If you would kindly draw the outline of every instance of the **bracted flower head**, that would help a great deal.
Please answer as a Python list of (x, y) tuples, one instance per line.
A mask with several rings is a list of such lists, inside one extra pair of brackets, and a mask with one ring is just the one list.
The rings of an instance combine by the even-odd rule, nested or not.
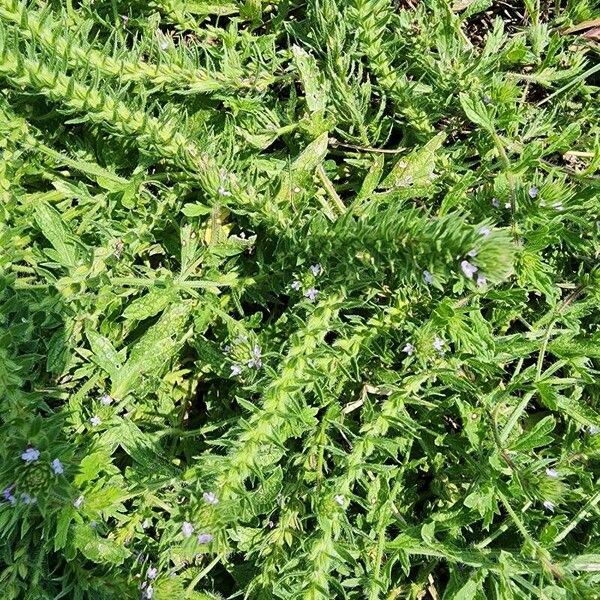
[(40, 451), (32, 447), (28, 447), (21, 455), (22, 460), (28, 463), (34, 462), (38, 460), (40, 455)]

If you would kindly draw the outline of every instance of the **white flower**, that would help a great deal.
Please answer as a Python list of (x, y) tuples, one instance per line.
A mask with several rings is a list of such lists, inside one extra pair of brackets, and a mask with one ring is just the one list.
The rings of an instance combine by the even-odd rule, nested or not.
[(27, 493), (22, 493), (21, 496), (22, 499), (24, 504), (27, 505), (35, 504), (36, 502), (36, 498), (31, 496)]
[(336, 495), (335, 497), (334, 495), (334, 499), (340, 506), (344, 506), (345, 504), (345, 499), (343, 495)]
[(588, 427), (588, 431), (589, 435), (593, 435), (592, 436), (597, 434), (600, 432), (600, 428), (598, 426), (594, 425), (591, 425)]
[(151, 527), (152, 524), (150, 519), (146, 518), (143, 522), (142, 525), (142, 529), (146, 529), (150, 527)]
[(28, 447), (21, 455), (21, 459), (27, 463), (34, 462), (38, 460), (40, 455), (40, 451), (32, 447)]
[(312, 302), (314, 301), (319, 293), (319, 292), (316, 288), (312, 287), (311, 286), (303, 295), (307, 298)]
[(100, 398), (100, 400), (101, 404), (106, 406), (111, 404), (113, 402), (113, 398), (109, 395), (105, 393)]
[(322, 268), (320, 264), (315, 264), (310, 267), (310, 269), (311, 273), (316, 277), (320, 275), (322, 272)]
[(512, 203), (509, 202), (505, 203), (505, 207), (506, 209), (510, 209), (511, 208), (511, 204)]
[(17, 485), (14, 483), (4, 489), (2, 493), (3, 498), (12, 505), (14, 506), (16, 503), (16, 499), (14, 495), (12, 493)]
[(553, 502), (549, 500), (545, 500), (543, 503), (544, 508), (550, 511), (554, 511), (554, 508), (555, 506)]
[(538, 189), (536, 186), (532, 186), (529, 190), (529, 194), (530, 198), (534, 199), (537, 197), (538, 193)]
[(409, 343), (407, 343), (404, 347), (402, 351), (410, 356), (411, 355), (415, 352), (415, 347), (413, 344)]
[(441, 338), (437, 337), (436, 337), (433, 343), (433, 347), (438, 351), (442, 352), (444, 347), (444, 342)]
[(214, 493), (212, 492), (205, 492), (203, 495), (205, 502), (209, 504), (214, 505), (218, 504), (218, 499)]
[(84, 496), (82, 495), (80, 495), (75, 501), (74, 499), (73, 506), (77, 509), (79, 509), (81, 506), (84, 500)]
[(291, 285), (291, 288), (297, 291), (300, 290), (301, 286), (301, 282), (298, 280), (294, 280)]
[(242, 373), (242, 369), (241, 365), (237, 364), (234, 364), (230, 366), (231, 372), (231, 376), (233, 377), (238, 376)]
[(247, 364), (248, 368), (253, 368), (260, 369), (262, 366), (262, 359), (261, 350), (259, 346), (255, 345), (252, 351), (252, 357)]
[(153, 597), (154, 591), (153, 587), (150, 584), (145, 591), (145, 598), (149, 600)]
[(562, 202), (559, 201), (552, 204), (552, 207), (559, 211), (565, 210), (563, 205)]
[(431, 285), (433, 282), (433, 277), (431, 273), (427, 270), (424, 270), (423, 273), (423, 279), (426, 284)]
[(91, 425), (94, 427), (95, 427), (99, 426), (102, 422), (99, 416), (93, 416), (90, 420)]
[(487, 284), (487, 280), (486, 277), (480, 274), (477, 278), (477, 286), (482, 287), (486, 285)]
[(491, 233), (491, 231), (489, 227), (484, 226), (479, 229), (479, 234), (484, 237), (488, 237)]
[(182, 528), (182, 533), (184, 537), (188, 538), (192, 535), (194, 531), (194, 527), (191, 523), (187, 521), (183, 523)]
[(160, 43), (160, 47), (162, 50), (166, 50), (168, 47), (168, 43), (166, 40)]
[(547, 468), (546, 471), (546, 475), (551, 478), (558, 478), (559, 476), (559, 474), (557, 470), (552, 468)]
[(218, 189), (219, 196), (220, 195), (226, 197), (231, 196), (231, 192), (227, 190), (222, 186), (221, 185)]
[(478, 253), (479, 252), (475, 249), (472, 249), (466, 254), (470, 257), (476, 257)]
[(466, 260), (463, 260), (460, 264), (462, 270), (464, 274), (467, 278), (472, 279), (473, 275), (478, 271), (478, 268)]
[(61, 461), (57, 458), (53, 460), (51, 464), (54, 474), (59, 475), (64, 473), (64, 468), (61, 462)]
[(197, 536), (197, 539), (198, 543), (202, 544), (206, 544), (210, 543), (213, 539), (213, 536), (209, 533), (202, 533)]
[(150, 580), (154, 580), (156, 577), (158, 572), (156, 567), (149, 567), (147, 571), (146, 578)]
[(491, 202), (494, 207), (499, 208), (500, 204), (499, 200), (498, 199), (494, 197)]

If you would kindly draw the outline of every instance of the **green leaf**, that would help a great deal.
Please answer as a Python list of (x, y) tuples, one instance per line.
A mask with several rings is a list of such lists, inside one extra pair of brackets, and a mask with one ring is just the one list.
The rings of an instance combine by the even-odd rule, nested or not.
[(42, 233), (48, 240), (56, 251), (58, 259), (61, 265), (65, 267), (75, 267), (78, 263), (79, 255), (75, 239), (63, 221), (59, 213), (53, 208), (46, 203), (41, 203), (36, 206), (35, 213), (35, 220)]
[(178, 299), (178, 293), (176, 289), (172, 287), (166, 288), (161, 288), (155, 287), (145, 295), (133, 301), (123, 312), (123, 318), (131, 320), (143, 320), (156, 315), (161, 312), (170, 304), (174, 302)]

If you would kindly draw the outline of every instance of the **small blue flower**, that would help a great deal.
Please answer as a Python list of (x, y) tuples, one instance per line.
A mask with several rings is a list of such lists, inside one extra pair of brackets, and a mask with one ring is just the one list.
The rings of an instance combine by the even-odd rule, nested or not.
[(197, 539), (198, 543), (202, 544), (206, 544), (210, 543), (213, 539), (213, 536), (209, 533), (202, 533), (197, 536)]
[(38, 460), (40, 455), (40, 451), (32, 447), (28, 447), (21, 455), (21, 459), (27, 463), (34, 462)]
[(485, 276), (480, 274), (477, 278), (477, 286), (479, 287), (483, 287), (487, 284), (487, 280)]
[(321, 265), (317, 263), (317, 264), (312, 265), (310, 268), (311, 273), (316, 277), (317, 277), (322, 273), (322, 269)]
[(343, 507), (345, 504), (345, 498), (343, 495), (339, 494), (334, 496), (334, 501), (335, 499), (336, 503)]
[(253, 368), (260, 369), (262, 366), (262, 359), (261, 350), (259, 346), (255, 345), (252, 351), (252, 357), (247, 364), (248, 368)]
[(588, 431), (589, 435), (593, 436), (598, 434), (600, 432), (600, 428), (598, 426), (594, 425), (590, 425), (588, 428)]
[(230, 366), (231, 372), (231, 376), (234, 377), (239, 376), (242, 372), (242, 366), (238, 364), (234, 364)]
[(152, 586), (150, 585), (146, 588), (145, 593), (145, 597), (147, 600), (151, 600), (153, 596), (154, 592), (154, 590)]
[(75, 500), (74, 499), (73, 506), (77, 509), (79, 509), (84, 501), (84, 497), (85, 496), (81, 495)]
[(535, 199), (538, 195), (539, 190), (538, 189), (536, 186), (532, 186), (529, 190), (528, 195), (529, 193), (530, 198)]
[(298, 280), (294, 280), (291, 285), (291, 288), (295, 290), (295, 291), (299, 291), (301, 287), (301, 282)]
[(146, 578), (149, 580), (154, 580), (157, 576), (158, 571), (156, 567), (149, 567), (146, 574)]
[(434, 349), (435, 349), (440, 352), (443, 352), (444, 346), (444, 342), (441, 338), (437, 337), (434, 340), (433, 345)]
[(4, 489), (2, 493), (3, 498), (12, 505), (14, 506), (16, 503), (16, 499), (12, 492), (15, 490), (16, 484), (14, 483)]
[(113, 402), (113, 398), (108, 394), (104, 393), (100, 398), (100, 401), (102, 405), (108, 406), (109, 405)]
[(203, 494), (203, 498), (207, 504), (215, 505), (219, 503), (217, 496), (212, 492), (206, 492)]
[(433, 276), (428, 270), (424, 270), (423, 273), (423, 279), (426, 284), (429, 285), (433, 284)]
[(550, 478), (554, 478), (554, 479), (559, 477), (559, 474), (557, 470), (553, 468), (547, 468), (546, 471), (546, 475)]
[(484, 226), (479, 229), (479, 234), (484, 237), (488, 237), (491, 233), (491, 231), (489, 227)]
[(415, 347), (413, 344), (409, 343), (407, 343), (404, 347), (402, 351), (405, 353), (410, 356), (411, 355), (415, 352)]
[(464, 274), (467, 278), (472, 279), (474, 275), (478, 270), (479, 269), (468, 261), (464, 260), (460, 263), (460, 265), (462, 270)]
[(316, 288), (312, 287), (311, 286), (304, 294), (304, 296), (310, 300), (311, 302), (315, 301), (316, 298), (319, 293), (319, 292)]
[(96, 415), (91, 418), (90, 419), (90, 424), (94, 427), (95, 427), (99, 426), (102, 422), (99, 416)]
[(192, 535), (194, 531), (194, 527), (191, 523), (186, 521), (182, 525), (182, 533), (184, 537), (188, 538)]
[(57, 458), (53, 460), (51, 464), (54, 474), (59, 475), (60, 475), (64, 473), (64, 468), (61, 462), (58, 458)]
[(552, 512), (554, 511), (555, 506), (553, 502), (549, 500), (545, 500), (543, 503), (544, 508)]
[(36, 503), (36, 498), (31, 496), (27, 493), (22, 493), (21, 496), (22, 500), (25, 505), (31, 505)]

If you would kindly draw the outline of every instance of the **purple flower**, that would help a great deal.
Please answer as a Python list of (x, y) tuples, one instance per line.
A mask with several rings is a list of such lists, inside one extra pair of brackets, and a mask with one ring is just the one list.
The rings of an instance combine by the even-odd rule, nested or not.
[(213, 536), (209, 533), (202, 533), (197, 536), (197, 539), (198, 543), (202, 544), (206, 544), (210, 543), (213, 539)]
[(553, 512), (555, 507), (555, 506), (553, 502), (549, 500), (545, 500), (543, 503), (544, 508), (548, 510)]
[(404, 347), (402, 351), (405, 353), (410, 356), (411, 355), (415, 352), (415, 347), (413, 344), (409, 343), (407, 343)]
[(437, 351), (442, 352), (444, 347), (444, 342), (441, 338), (437, 337), (436, 337), (433, 343), (433, 346)]
[(59, 475), (60, 475), (64, 473), (64, 468), (61, 462), (58, 458), (57, 458), (53, 460), (51, 464), (54, 474)]
[(233, 377), (238, 376), (242, 373), (242, 369), (241, 365), (237, 364), (234, 364), (230, 366), (231, 372), (231, 376)]
[(154, 580), (157, 576), (157, 574), (158, 572), (156, 567), (149, 567), (147, 571), (146, 578), (150, 580)]
[(40, 451), (32, 447), (28, 447), (21, 455), (21, 459), (27, 463), (34, 462), (38, 460), (40, 455)]
[(477, 278), (477, 286), (482, 287), (486, 285), (487, 284), (487, 280), (486, 277), (480, 274)]
[(90, 420), (90, 424), (94, 427), (95, 427), (99, 426), (102, 422), (99, 416), (93, 416)]
[(184, 537), (188, 538), (192, 535), (194, 531), (194, 527), (191, 523), (187, 521), (183, 523), (182, 528), (182, 533)]
[(423, 279), (426, 284), (429, 285), (433, 284), (433, 277), (431, 273), (427, 270), (424, 270), (423, 273)]
[(312, 265), (310, 268), (311, 273), (316, 277), (317, 277), (322, 273), (322, 269), (321, 265), (317, 263), (317, 264)]
[(528, 195), (529, 193), (530, 198), (535, 199), (538, 195), (538, 189), (536, 186), (532, 186), (529, 190)]
[(319, 293), (319, 292), (316, 288), (312, 287), (311, 286), (303, 295), (307, 298), (312, 302), (314, 301)]
[(478, 252), (476, 249), (471, 249), (467, 254), (468, 256), (473, 258), (477, 256)]
[(215, 505), (218, 504), (218, 499), (216, 495), (212, 492), (206, 492), (202, 495), (204, 499), (207, 504)]
[(145, 591), (145, 598), (148, 600), (149, 600), (153, 597), (154, 591), (153, 587), (150, 584)]
[(484, 237), (488, 237), (490, 235), (491, 231), (489, 227), (484, 226), (479, 229), (479, 234)]
[(588, 431), (589, 435), (593, 435), (592, 436), (597, 434), (600, 432), (600, 428), (598, 426), (594, 425), (591, 425), (588, 427)]
[(27, 493), (22, 493), (21, 496), (22, 500), (25, 505), (31, 505), (36, 503), (36, 498), (31, 496)]
[(74, 499), (73, 506), (77, 509), (79, 509), (81, 506), (84, 500), (84, 496), (82, 495), (80, 495), (75, 501)]
[(472, 279), (473, 275), (478, 271), (478, 268), (469, 262), (465, 260), (463, 260), (460, 264), (462, 270), (464, 274), (467, 278)]
[(14, 483), (4, 489), (2, 493), (3, 498), (12, 505), (14, 506), (16, 503), (16, 499), (14, 495), (12, 493), (17, 485)]
[(109, 395), (105, 393), (100, 397), (100, 401), (102, 405), (108, 406), (109, 405), (113, 402), (113, 398)]
[(296, 291), (300, 290), (301, 286), (301, 282), (298, 280), (294, 280), (291, 285), (291, 288), (295, 290)]
[(547, 468), (546, 471), (546, 475), (550, 478), (558, 478), (559, 476), (559, 474), (557, 470), (553, 468)]
[(250, 361), (248, 361), (247, 365), (249, 368), (253, 368), (260, 369), (262, 366), (262, 359), (261, 350), (258, 345), (254, 345), (252, 352), (252, 357)]
[(343, 495), (339, 495), (339, 494), (334, 496), (334, 500), (337, 501), (335, 502), (341, 506), (344, 506), (345, 504), (345, 499)]

